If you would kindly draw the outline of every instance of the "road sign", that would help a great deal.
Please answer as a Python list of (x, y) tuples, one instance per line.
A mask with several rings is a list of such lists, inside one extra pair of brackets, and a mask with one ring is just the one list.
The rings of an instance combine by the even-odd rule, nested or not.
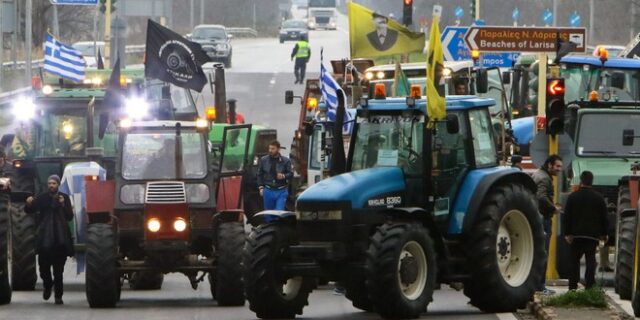
[(576, 27), (580, 25), (581, 23), (581, 19), (580, 14), (579, 16), (575, 10), (570, 16), (569, 19), (569, 23), (571, 27)]
[(556, 52), (557, 36), (564, 40), (568, 40), (576, 44), (576, 48), (571, 52), (585, 52), (586, 48), (586, 28), (546, 28), (516, 27), (474, 26), (469, 29), (464, 39), (470, 49), (475, 50), (493, 52)]
[(518, 8), (515, 8), (512, 12), (512, 19), (515, 21), (517, 21), (519, 18), (520, 13)]
[[(441, 37), (443, 48), (444, 58), (448, 61), (452, 61), (471, 60), (471, 53), (464, 40), (464, 37), (470, 27), (448, 27), (443, 30)], [(505, 53), (492, 53), (483, 55), (481, 61), (478, 61), (485, 67), (512, 67), (514, 62), (518, 59), (519, 53), (509, 52)]]
[(96, 5), (98, 4), (98, 0), (50, 0), (51, 3), (55, 5)]
[(640, 33), (638, 34), (637, 34), (635, 38), (629, 42), (625, 48), (619, 55), (619, 57), (630, 58), (640, 58)]
[(553, 22), (553, 14), (549, 9), (545, 9), (545, 10), (542, 15), (542, 20), (544, 24), (549, 25)]
[(455, 8), (454, 13), (457, 18), (462, 18), (464, 15), (464, 10), (459, 6)]

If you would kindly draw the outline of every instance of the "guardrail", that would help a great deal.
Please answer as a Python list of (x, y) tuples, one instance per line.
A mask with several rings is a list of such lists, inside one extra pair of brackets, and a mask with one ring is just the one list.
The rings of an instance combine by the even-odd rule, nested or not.
[(2, 93), (0, 93), (0, 106), (7, 104), (12, 100), (17, 97), (27, 94), (28, 92), (32, 90), (32, 88), (30, 87), (24, 87), (19, 89)]
[[(15, 63), (12, 61), (8, 62), (4, 62), (3, 64), (3, 68), (10, 69), (23, 69), (27, 66), (25, 61), (18, 61)], [(40, 60), (32, 60), (32, 67), (38, 67), (43, 65), (44, 61), (43, 59), (38, 59)]]
[(257, 31), (251, 28), (226, 28), (227, 32), (235, 36), (243, 36), (247, 37), (251, 36), (253, 37), (257, 37), (258, 35)]

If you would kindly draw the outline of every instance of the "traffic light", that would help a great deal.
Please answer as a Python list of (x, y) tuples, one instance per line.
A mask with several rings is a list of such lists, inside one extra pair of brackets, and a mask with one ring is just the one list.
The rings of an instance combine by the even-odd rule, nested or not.
[(413, 0), (403, 0), (403, 25), (408, 26), (412, 25), (413, 4)]
[[(106, 4), (107, 0), (100, 0), (100, 12), (104, 14), (105, 14), (106, 10)], [(116, 4), (117, 0), (111, 0), (111, 12), (113, 13), (116, 9), (115, 2)]]
[(546, 107), (545, 111), (546, 115), (546, 121), (545, 125), (547, 134), (554, 135), (562, 133), (564, 129), (565, 111), (565, 104), (564, 100), (565, 88), (564, 78), (549, 78), (547, 81), (547, 92)]
[(477, 11), (476, 4), (476, 0), (470, 0), (470, 15), (474, 20), (476, 17), (476, 9)]

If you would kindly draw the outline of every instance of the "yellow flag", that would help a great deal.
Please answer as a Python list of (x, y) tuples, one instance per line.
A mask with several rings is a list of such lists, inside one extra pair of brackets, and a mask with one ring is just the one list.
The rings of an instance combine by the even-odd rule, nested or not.
[(353, 2), (349, 2), (349, 23), (351, 55), (352, 58), (371, 58), (381, 56), (386, 56), (400, 54), (406, 54), (412, 52), (422, 52), (425, 44), (425, 35), (422, 33), (414, 33), (394, 20), (376, 13), (369, 9)]
[(427, 55), (427, 87), (426, 91), (427, 99), (427, 110), (430, 120), (441, 120), (445, 118), (446, 114), (445, 89), (445, 85), (443, 73), (444, 65), (444, 61), (442, 44), (440, 38), (440, 34), (438, 22), (438, 17), (434, 14), (429, 39), (429, 47)]

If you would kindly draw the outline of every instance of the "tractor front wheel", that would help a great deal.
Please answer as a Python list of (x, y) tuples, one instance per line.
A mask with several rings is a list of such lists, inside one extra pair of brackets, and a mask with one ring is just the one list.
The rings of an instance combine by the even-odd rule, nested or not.
[(10, 227), (9, 208), (9, 202), (8, 195), (4, 194), (0, 194), (0, 305), (11, 303), (12, 291), (10, 280), (10, 269), (8, 256), (9, 250), (9, 231)]
[(218, 229), (217, 238), (217, 246), (216, 267), (215, 276), (209, 276), (212, 296), (218, 301), (219, 306), (241, 306), (245, 304), (244, 289), (244, 281), (242, 272), (243, 268), (243, 259), (242, 252), (245, 241), (244, 228), (243, 223), (239, 222), (227, 222), (221, 224)]
[(34, 216), (24, 212), (25, 203), (21, 202), (12, 202), (10, 206), (12, 259), (12, 288), (16, 291), (33, 291), (37, 280), (36, 269), (36, 229)]
[(314, 279), (298, 276), (287, 276), (283, 274), (282, 265), (288, 261), (288, 248), (294, 241), (293, 228), (279, 223), (271, 223), (264, 225), (260, 225), (252, 231), (247, 240), (244, 251), (245, 279), (245, 292), (251, 309), (259, 318), (268, 319), (295, 318), (296, 314), (302, 314), (303, 309), (308, 303), (308, 298), (315, 285)]
[(486, 312), (511, 312), (526, 304), (541, 284), (545, 266), (544, 231), (533, 193), (520, 184), (504, 184), (493, 188), (485, 197), (466, 242), (468, 263), (471, 276), (464, 284), (464, 293), (471, 299), (471, 304)]
[(117, 267), (118, 258), (116, 240), (112, 225), (101, 223), (89, 224), (87, 235), (86, 260), (86, 294), (88, 302), (91, 308), (113, 308), (119, 299), (121, 286), (119, 274)]

